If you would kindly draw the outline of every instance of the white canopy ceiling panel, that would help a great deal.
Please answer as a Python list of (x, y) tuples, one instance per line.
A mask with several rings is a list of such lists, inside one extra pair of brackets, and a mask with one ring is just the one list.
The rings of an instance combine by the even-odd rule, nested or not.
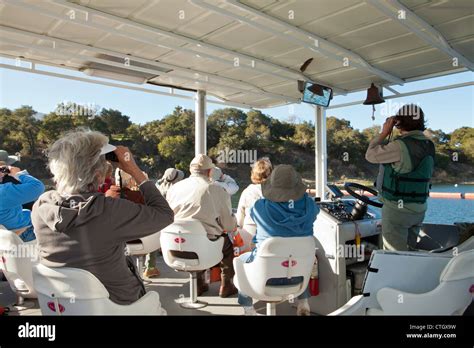
[[(326, 17), (345, 10), (350, 9), (354, 6), (362, 6), (361, 1), (353, 0), (338, 0), (319, 2), (312, 0), (270, 1), (269, 0), (267, 5), (261, 6), (264, 1), (256, 0), (246, 0), (241, 2), (255, 8), (272, 15), (282, 20), (291, 22), (294, 26), (303, 26), (307, 23), (314, 22)], [(320, 35), (323, 33), (317, 33)]]
[(417, 5), (411, 3), (413, 1), (400, 0), (401, 3), (412, 10), (412, 11), (435, 27), (438, 25), (447, 21), (453, 20), (466, 15), (474, 13), (473, 12), (472, 0), (458, 0), (440, 1), (442, 0), (430, 1), (426, 0)]
[[(132, 55), (134, 56), (138, 56), (146, 59), (155, 60), (167, 53), (171, 51), (168, 49), (157, 46), (146, 45), (142, 45), (142, 46), (134, 51)], [(114, 50), (116, 49), (115, 47)]]
[(131, 1), (115, 0), (74, 0), (76, 1), (71, 1), (82, 5), (97, 8), (109, 13), (112, 13), (117, 15), (126, 17), (132, 13), (140, 9), (148, 4), (150, 2), (147, 0), (135, 0)]
[(0, 12), (0, 24), (10, 26), (22, 29), (27, 29), (31, 31), (38, 32), (42, 32), (51, 27), (55, 22), (55, 20), (47, 17), (39, 16), (32, 12), (21, 8), (7, 6), (3, 6)]
[[(363, 27), (330, 37), (329, 40), (342, 46), (353, 49), (389, 39), (407, 33), (407, 31), (397, 23), (385, 19), (369, 25), (364, 25)], [(420, 44), (423, 44), (420, 39)]]
[(452, 69), (452, 61), (444, 59), (440, 61), (421, 64), (412, 66), (402, 70), (401, 69), (399, 74), (412, 77), (417, 77), (416, 74), (421, 74), (417, 76), (423, 76), (435, 73), (439, 71), (447, 71)]
[(373, 23), (379, 22), (384, 19), (384, 16), (378, 13), (363, 2), (359, 2), (358, 6), (347, 6), (346, 10), (342, 10), (317, 20), (311, 21), (301, 26), (305, 30), (317, 33), (321, 36), (330, 39), (335, 36), (337, 36), (349, 31), (364, 27)]
[[(286, 40), (282, 40), (276, 37), (272, 37), (267, 40), (255, 43), (255, 44), (245, 47), (244, 49), (246, 53), (271, 61), (275, 61), (273, 57), (280, 54), (293, 51), (300, 47), (296, 44), (294, 44)], [(312, 54), (308, 50), (304, 50), (308, 53), (302, 54), (301, 59), (302, 59), (301, 63), (303, 63), (305, 59), (304, 56), (309, 56)]]
[(459, 42), (452, 42), (452, 47), (458, 51), (463, 52), (464, 55), (470, 57), (474, 57), (474, 37), (472, 37), (467, 39), (458, 41)]
[(446, 22), (435, 27), (439, 31), (443, 34), (444, 38), (450, 41), (465, 37), (472, 36), (472, 31), (470, 27), (472, 27), (474, 19), (474, 14), (469, 14), (464, 17)]
[[(204, 41), (212, 43), (232, 50), (245, 48), (241, 51), (249, 51), (244, 47), (252, 47), (265, 40), (272, 38), (272, 35), (256, 30), (244, 24), (238, 24), (236, 25), (232, 25), (216, 31), (206, 37)], [(259, 54), (266, 51), (262, 50)]]
[(202, 57), (198, 57), (195, 55), (190, 55), (186, 53), (180, 53), (182, 52), (176, 53), (176, 52), (171, 55), (167, 55), (160, 57), (158, 57), (160, 61), (165, 63), (174, 64), (187, 68), (197, 68), (200, 70), (204, 70), (212, 65), (215, 61)]
[[(264, 81), (268, 84), (277, 83), (284, 81), (283, 79), (277, 77), (266, 75), (259, 74), (258, 72), (250, 69), (244, 69), (236, 67), (224, 71), (219, 74), (230, 78), (239, 79), (246, 81), (250, 81), (254, 84), (258, 84), (259, 85), (264, 83), (260, 81)], [(295, 83), (296, 85), (296, 80)]]
[[(219, 19), (217, 17), (213, 18), (213, 16), (193, 6), (186, 0), (164, 1), (163, 0), (159, 1), (148, 2), (151, 4), (146, 9), (129, 17), (135, 21), (152, 26), (161, 28), (172, 31), (178, 31), (177, 29), (200, 20), (204, 21), (204, 20), (213, 22)], [(197, 31), (190, 33), (189, 37), (199, 37), (205, 34), (205, 32), (201, 33)], [(206, 18), (202, 16), (208, 16), (211, 18)]]
[[(87, 44), (96, 43), (100, 41), (106, 34), (105, 32), (100, 32), (91, 28), (86, 27), (83, 25), (77, 24), (73, 22), (68, 23), (64, 22), (60, 22), (60, 24), (53, 29), (48, 32), (49, 36), (58, 38), (62, 38), (80, 43)], [(121, 37), (124, 43), (124, 46), (131, 43), (131, 40)], [(107, 43), (105, 42), (103, 47), (106, 48), (107, 47)], [(135, 40), (134, 44), (138, 44)]]
[(208, 62), (210, 61), (206, 62), (209, 64), (206, 64), (205, 60), (201, 59), (196, 61), (196, 63), (191, 67), (205, 72), (214, 73), (222, 76), (226, 76), (226, 71), (233, 68), (232, 66), (226, 63), (222, 63), (214, 61)]
[(143, 47), (144, 43), (134, 40), (123, 37), (118, 36), (106, 35), (97, 42), (96, 45), (102, 48), (114, 50), (119, 47), (118, 51), (126, 53), (132, 53), (137, 50)]
[(177, 30), (182, 34), (187, 36), (205, 40), (206, 36), (211, 35), (218, 30), (226, 28), (235, 25), (228, 18), (217, 15), (211, 12), (207, 12), (202, 14), (198, 17), (193, 20), (180, 22)]
[(383, 41), (370, 43), (364, 46), (357, 48), (357, 52), (362, 55), (366, 57), (371, 61), (398, 54), (408, 52), (419, 49), (421, 47), (429, 47), (418, 38), (412, 33), (404, 31), (406, 33), (399, 36), (392, 37)]
[[(211, 95), (215, 95), (230, 101), (256, 107), (268, 107), (298, 101), (297, 80), (310, 79), (337, 88), (337, 93), (365, 90), (372, 82), (386, 86), (401, 84), (406, 80), (421, 79), (471, 68), (474, 60), (474, 2), (469, 0), (388, 0), (386, 8), (370, 0), (140, 0), (134, 1), (122, 0), (0, 0), (0, 56), (19, 57), (78, 70), (87, 67), (119, 70), (125, 75), (145, 74), (152, 82), (193, 89), (204, 88)], [(404, 6), (409, 11), (410, 23), (405, 22), (393, 16), (393, 11)], [(452, 62), (456, 51), (464, 57), (458, 67)], [(304, 73), (299, 72), (300, 67), (308, 58), (314, 58)], [(433, 29), (446, 41), (437, 44)], [(124, 58), (130, 58), (131, 65), (119, 64)]]
[(449, 57), (448, 57), (443, 53), (433, 48), (426, 48), (404, 54), (399, 54), (386, 58), (382, 58), (373, 62), (376, 64), (378, 64), (388, 71), (401, 71), (407, 68), (411, 68), (411, 67), (445, 59), (450, 61)]

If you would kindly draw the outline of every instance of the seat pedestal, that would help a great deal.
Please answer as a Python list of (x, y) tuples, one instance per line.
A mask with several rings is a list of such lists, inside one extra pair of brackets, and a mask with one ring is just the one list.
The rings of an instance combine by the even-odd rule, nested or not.
[(206, 302), (197, 300), (197, 272), (190, 272), (190, 297), (188, 298), (183, 298), (182, 302), (178, 304), (183, 308), (190, 309), (199, 309), (207, 306), (209, 304)]
[(266, 315), (269, 316), (275, 316), (276, 314), (276, 303), (274, 302), (267, 302), (266, 307)]
[(16, 295), (16, 301), (14, 305), (13, 305), (17, 311), (20, 311), (33, 308), (35, 305), (36, 304), (32, 301), (25, 301), (25, 298), (20, 294), (22, 293), (17, 292)]

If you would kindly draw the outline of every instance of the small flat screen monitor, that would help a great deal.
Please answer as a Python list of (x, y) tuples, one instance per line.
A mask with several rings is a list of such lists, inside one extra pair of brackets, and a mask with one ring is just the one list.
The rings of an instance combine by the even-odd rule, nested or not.
[(333, 92), (331, 88), (313, 83), (307, 81), (304, 88), (302, 100), (304, 102), (320, 106), (327, 107), (329, 106), (330, 101), (332, 97)]

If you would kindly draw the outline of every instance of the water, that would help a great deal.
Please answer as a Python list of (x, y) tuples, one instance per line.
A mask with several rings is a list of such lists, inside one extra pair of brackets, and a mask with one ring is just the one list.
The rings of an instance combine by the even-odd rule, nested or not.
[[(428, 203), (428, 208), (424, 222), (428, 223), (451, 224), (455, 222), (470, 222), (474, 223), (474, 200), (448, 199), (443, 199), (429, 198)], [(474, 192), (474, 185), (459, 185), (456, 187), (452, 184), (445, 185), (433, 185), (432, 190), (434, 192), (461, 192), (465, 193), (470, 192)]]

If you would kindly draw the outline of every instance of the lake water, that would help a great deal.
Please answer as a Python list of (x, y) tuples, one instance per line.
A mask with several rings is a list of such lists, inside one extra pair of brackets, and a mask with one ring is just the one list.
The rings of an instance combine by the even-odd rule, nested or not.
[[(455, 222), (474, 222), (474, 200), (454, 199), (441, 199), (429, 198), (428, 205), (428, 209), (424, 221), (428, 223), (451, 224)], [(459, 185), (456, 187), (452, 184), (449, 185), (433, 185), (432, 190), (434, 192), (460, 192), (465, 193), (469, 192), (474, 193), (474, 185)]]

